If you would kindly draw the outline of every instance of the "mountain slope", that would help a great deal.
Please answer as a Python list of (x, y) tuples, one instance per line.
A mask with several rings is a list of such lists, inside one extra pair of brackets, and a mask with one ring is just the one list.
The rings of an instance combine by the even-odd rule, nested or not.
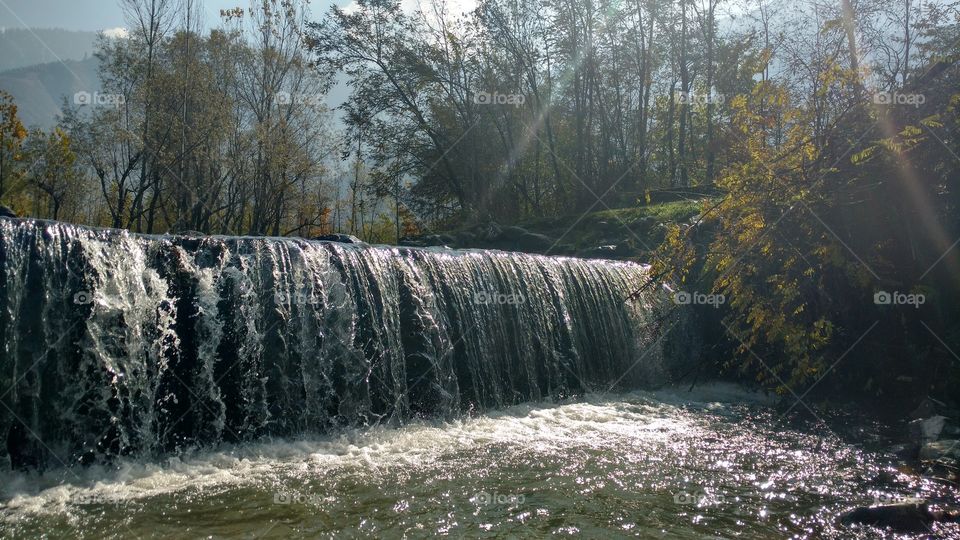
[(79, 91), (94, 92), (101, 88), (97, 72), (98, 62), (96, 58), (91, 57), (81, 61), (70, 60), (63, 62), (55, 62), (21, 68), (0, 73), (0, 88), (13, 96), (19, 108), (18, 113), (25, 126), (32, 127), (40, 127), (47, 129), (54, 125), (65, 97), (72, 102), (74, 94)]
[(0, 72), (12, 69), (57, 61), (82, 60), (92, 56), (94, 51), (94, 45), (97, 33), (87, 31), (71, 31), (60, 29), (30, 29), (15, 28), (0, 30), (0, 51), (4, 51), (0, 58)]

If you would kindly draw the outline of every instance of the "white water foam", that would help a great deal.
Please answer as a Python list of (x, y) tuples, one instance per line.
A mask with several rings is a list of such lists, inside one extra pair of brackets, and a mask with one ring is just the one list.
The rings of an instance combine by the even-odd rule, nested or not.
[(287, 440), (223, 446), (218, 449), (169, 458), (160, 464), (137, 460), (122, 460), (113, 467), (96, 466), (68, 471), (53, 469), (42, 474), (4, 473), (0, 476), (0, 514), (7, 523), (26, 516), (61, 514), (69, 516), (76, 505), (94, 503), (122, 503), (190, 490), (214, 490), (276, 483), (278, 478), (320, 476), (333, 471), (353, 471), (369, 475), (399, 468), (414, 468), (428, 466), (445, 455), (474, 451), (487, 445), (504, 444), (546, 452), (563, 450), (575, 442), (625, 437), (660, 445), (698, 428), (694, 417), (684, 412), (681, 406), (703, 407), (720, 406), (724, 403), (767, 402), (763, 396), (730, 384), (706, 384), (691, 392), (677, 388), (615, 396), (593, 395), (579, 402), (556, 405), (544, 402), (517, 406), (478, 417), (449, 422), (416, 422), (400, 428), (377, 427), (364, 430), (352, 429), (336, 436), (305, 440)]

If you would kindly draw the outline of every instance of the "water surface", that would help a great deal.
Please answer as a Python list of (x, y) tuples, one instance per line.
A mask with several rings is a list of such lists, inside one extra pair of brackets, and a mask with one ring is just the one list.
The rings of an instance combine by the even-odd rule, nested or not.
[[(103, 538), (236, 537), (240, 538), (453, 536), (482, 537), (565, 535), (590, 537), (735, 538), (872, 538), (885, 536), (881, 530), (840, 528), (834, 518), (846, 508), (913, 495), (947, 497), (937, 487), (896, 471), (891, 457), (872, 450), (880, 445), (877, 426), (864, 421), (842, 432), (817, 422), (787, 423), (762, 398), (730, 386), (714, 385), (690, 393), (680, 390), (592, 396), (573, 402), (528, 404), (457, 421), (413, 422), (398, 428), (354, 429), (330, 436), (221, 447), (152, 463), (144, 459), (121, 461), (110, 467), (47, 471), (42, 476), (5, 473), (2, 478), (0, 537)], [(960, 535), (957, 525), (937, 525), (933, 532), (942, 536)]]

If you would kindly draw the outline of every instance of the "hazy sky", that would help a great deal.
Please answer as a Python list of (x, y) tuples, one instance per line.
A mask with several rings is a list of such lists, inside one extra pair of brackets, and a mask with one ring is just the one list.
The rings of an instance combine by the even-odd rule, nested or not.
[[(123, 15), (116, 0), (0, 0), (0, 28), (61, 28), (69, 30), (102, 31), (124, 26)], [(219, 20), (220, 9), (238, 7), (249, 7), (251, 0), (201, 0), (201, 4), (205, 7), (207, 25), (214, 26)], [(312, 18), (317, 19), (335, 3), (341, 6), (348, 6), (352, 0), (312, 0), (310, 4)], [(477, 0), (447, 0), (448, 4), (453, 12), (463, 12), (472, 10), (477, 5)], [(426, 5), (430, 0), (401, 0), (405, 11), (412, 12), (422, 3)]]
[[(123, 15), (115, 0), (0, 0), (0, 28), (32, 27), (37, 28), (62, 28), (70, 30), (79, 30), (96, 31), (115, 28), (124, 26)], [(235, 7), (249, 7), (249, 0), (203, 0), (202, 3), (206, 9), (208, 26), (218, 22), (220, 9)], [(311, 11), (316, 17), (327, 10), (332, 0), (314, 0), (311, 4)], [(348, 3), (342, 0), (340, 4)]]

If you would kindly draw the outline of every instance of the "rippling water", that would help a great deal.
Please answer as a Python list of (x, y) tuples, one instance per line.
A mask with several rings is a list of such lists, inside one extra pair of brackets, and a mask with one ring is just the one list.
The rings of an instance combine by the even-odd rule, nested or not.
[[(841, 528), (834, 518), (846, 508), (909, 495), (946, 496), (934, 487), (895, 471), (890, 457), (868, 449), (878, 441), (875, 428), (867, 422), (839, 437), (824, 425), (789, 426), (759, 397), (729, 386), (714, 385), (688, 393), (681, 390), (597, 396), (574, 402), (530, 404), (459, 421), (413, 423), (398, 429), (376, 428), (309, 440), (263, 442), (187, 455), (158, 464), (135, 461), (71, 471), (52, 470), (40, 476), (6, 473), (0, 478), (0, 537), (36, 536), (83, 538), (247, 537), (252, 538), (396, 536), (521, 536), (562, 535), (688, 538), (880, 537), (881, 530)], [(960, 535), (957, 525), (938, 525), (937, 535)], [(868, 448), (851, 444), (848, 438), (866, 442)]]

